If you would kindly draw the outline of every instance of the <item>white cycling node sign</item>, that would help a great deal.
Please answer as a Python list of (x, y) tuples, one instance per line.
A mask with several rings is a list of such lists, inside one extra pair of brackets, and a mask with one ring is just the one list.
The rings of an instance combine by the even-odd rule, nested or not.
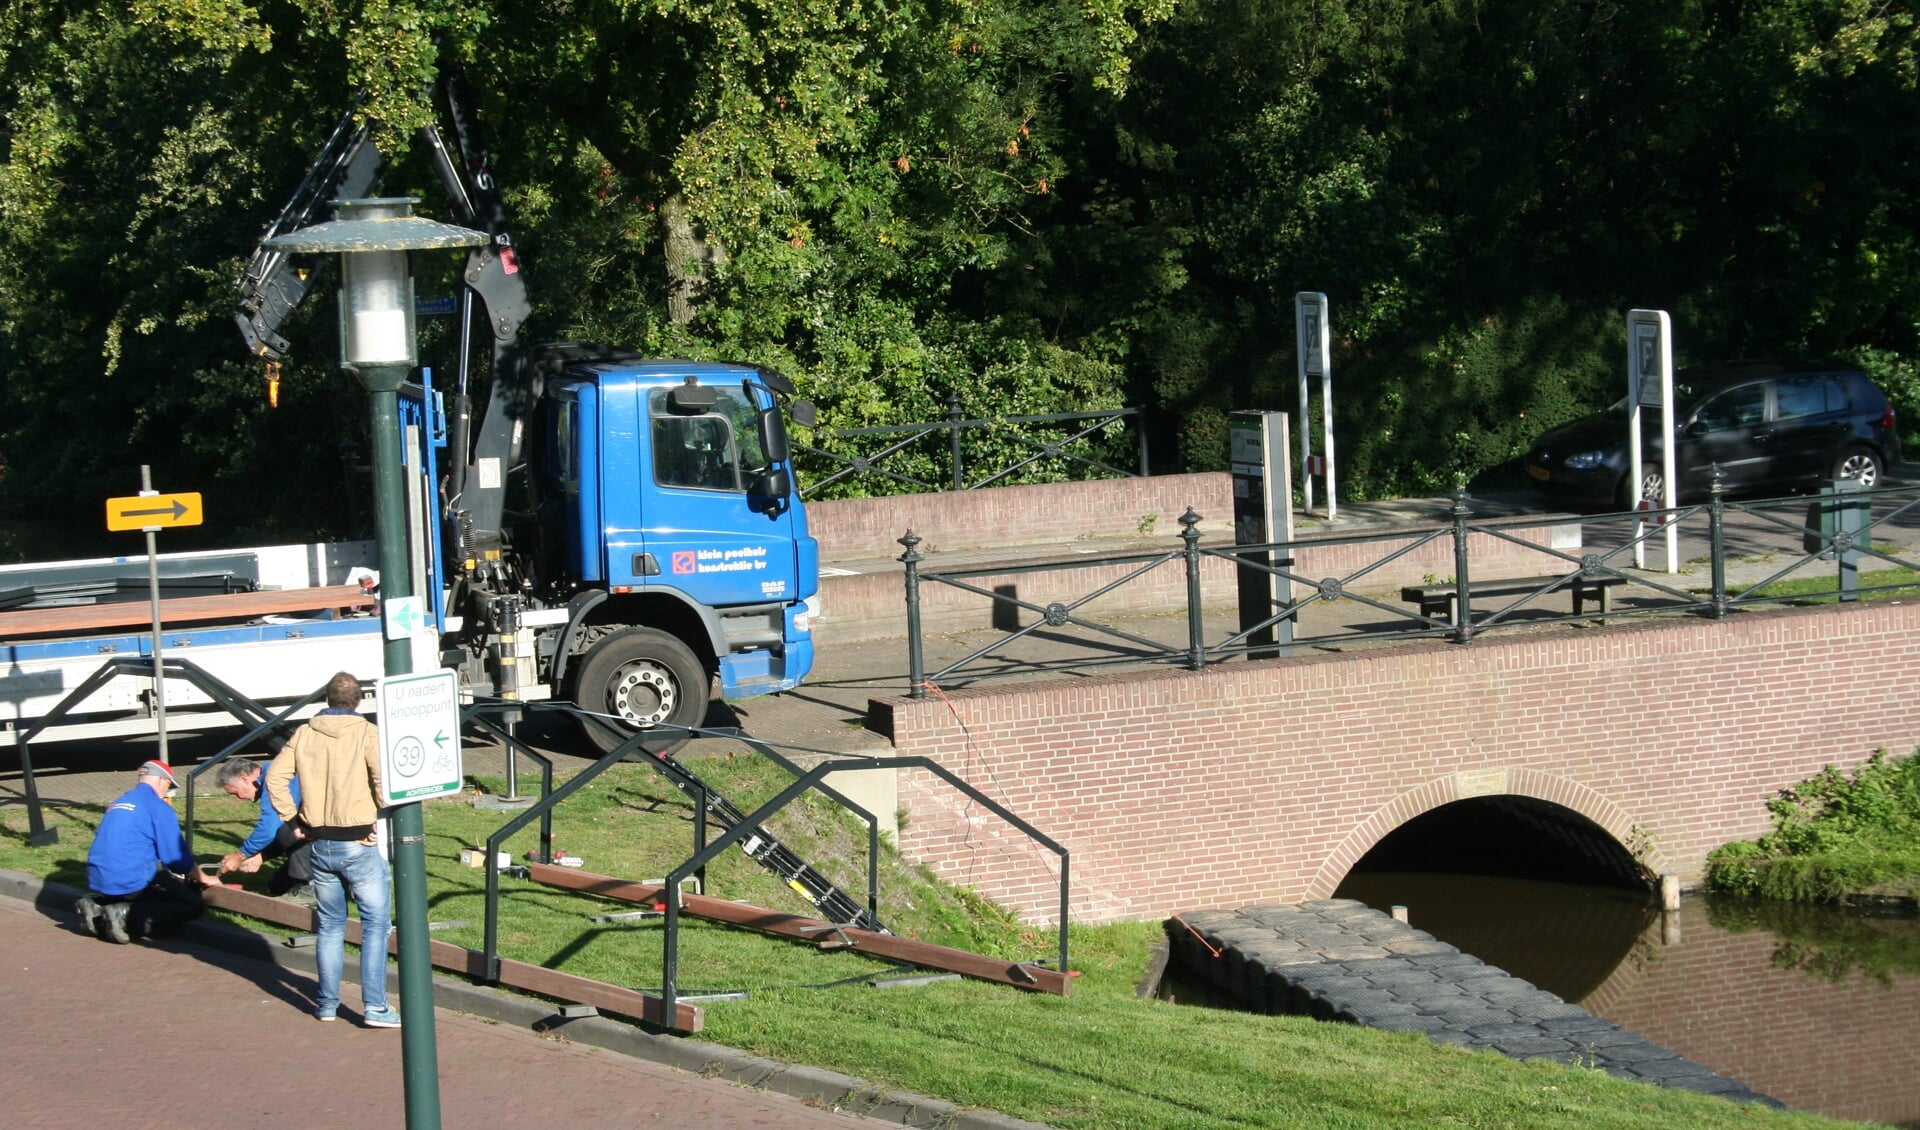
[(457, 676), (450, 668), (430, 672), (382, 677), (378, 682), (376, 693), (378, 727), (381, 749), (382, 804), (388, 805), (408, 803), (459, 792), (463, 780), (461, 754)]

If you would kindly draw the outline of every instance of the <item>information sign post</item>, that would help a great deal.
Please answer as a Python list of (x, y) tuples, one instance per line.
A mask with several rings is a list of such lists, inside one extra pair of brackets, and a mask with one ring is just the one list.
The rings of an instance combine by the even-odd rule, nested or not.
[[(1675, 470), (1675, 429), (1670, 315), (1662, 310), (1632, 309), (1627, 316), (1628, 360), (1628, 441), (1630, 505), (1636, 512), (1650, 507), (1670, 510), (1677, 506), (1677, 486)], [(1657, 498), (1649, 493), (1642, 452), (1643, 425), (1641, 408), (1658, 407), (1660, 414), (1659, 432), (1661, 468)], [(1678, 573), (1678, 533), (1674, 521), (1661, 520), (1665, 535), (1667, 574)], [(1636, 567), (1645, 568), (1645, 536), (1649, 529), (1645, 522), (1636, 522), (1634, 554)]]
[[(1285, 413), (1243, 410), (1232, 413), (1229, 431), (1236, 546), (1258, 546), (1291, 541), (1294, 537), (1288, 419)], [(1250, 658), (1270, 658), (1289, 654), (1295, 626), (1291, 617), (1270, 623), (1278, 610), (1291, 605), (1291, 580), (1272, 570), (1291, 567), (1292, 558), (1274, 556), (1271, 550), (1242, 551), (1237, 569), (1240, 624), (1247, 645), (1284, 645), (1249, 652)]]
[(141, 465), (141, 494), (107, 499), (106, 520), (108, 531), (144, 530), (148, 562), (149, 594), (152, 628), (152, 686), (157, 735), (157, 758), (162, 763), (170, 763), (166, 708), (166, 690), (163, 660), (162, 618), (155, 533), (162, 528), (201, 525), (203, 518), (202, 498), (199, 493), (162, 494), (152, 489), (150, 465)]
[(460, 732), (460, 708), (456, 672), (443, 668), (426, 672), (385, 676), (377, 681), (376, 697), (381, 756), (381, 803), (386, 806), (415, 803), (440, 796), (458, 794), (463, 778)]
[[(1337, 515), (1335, 454), (1333, 431), (1330, 344), (1330, 306), (1323, 292), (1299, 292), (1296, 296), (1296, 338), (1297, 344), (1301, 467), (1304, 507), (1310, 513), (1313, 507), (1313, 482), (1315, 474), (1323, 475), (1326, 486), (1326, 515), (1330, 522)], [(1323, 423), (1323, 455), (1315, 456), (1313, 446), (1309, 379), (1313, 376), (1320, 376)]]

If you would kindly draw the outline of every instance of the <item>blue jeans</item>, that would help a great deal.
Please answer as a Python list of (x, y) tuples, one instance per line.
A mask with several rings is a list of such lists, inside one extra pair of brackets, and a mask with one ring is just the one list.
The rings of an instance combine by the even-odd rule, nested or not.
[(362, 929), (360, 983), (365, 1010), (374, 1011), (386, 1008), (387, 944), (391, 921), (390, 869), (376, 846), (346, 841), (315, 840), (311, 851), (312, 887), (317, 900), (318, 930), (316, 957), (319, 984), (316, 1006), (329, 1011), (338, 1008), (344, 961), (344, 943), (349, 892), (359, 910)]

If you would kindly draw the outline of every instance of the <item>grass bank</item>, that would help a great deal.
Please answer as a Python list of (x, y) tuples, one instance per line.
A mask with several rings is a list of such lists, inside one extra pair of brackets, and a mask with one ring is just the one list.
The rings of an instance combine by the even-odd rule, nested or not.
[(1920, 755), (1890, 758), (1881, 750), (1850, 772), (1830, 766), (1767, 801), (1773, 829), (1756, 840), (1725, 843), (1708, 856), (1708, 881), (1714, 890), (1745, 897), (1781, 901), (1823, 902), (1896, 899), (1910, 902), (1920, 895)]
[[(708, 1004), (706, 1040), (1065, 1128), (1332, 1128), (1430, 1126), (1543, 1128), (1818, 1127), (1843, 1123), (1613, 1079), (1598, 1071), (1467, 1052), (1421, 1038), (1293, 1017), (1258, 1016), (1136, 999), (1157, 922), (1071, 929), (1075, 993), (1062, 999), (968, 981), (878, 992), (863, 983), (889, 966), (851, 952), (829, 952), (695, 920), (683, 930), (679, 970), (682, 989), (747, 989), (749, 1000)], [(658, 920), (595, 922), (593, 917), (629, 907), (504, 878), (501, 927), (502, 954), (638, 989), (659, 985), (661, 947)], [(641, 766), (620, 766), (577, 794), (556, 817), (556, 849), (580, 856), (589, 870), (638, 879), (657, 878), (691, 853), (693, 811), (688, 799)], [(970, 891), (941, 883), (889, 852), (882, 861), (880, 914), (897, 933), (1012, 958), (1046, 958), (1057, 951), (1052, 928), (1025, 925)], [(460, 849), (478, 845), (509, 817), (444, 799), (426, 806), (431, 918), (469, 922), (434, 936), (478, 948), (484, 909), (484, 874), (459, 863)], [(87, 806), (59, 806), (50, 815), (61, 842), (41, 850), (26, 847), (23, 809), (0, 809), (0, 866), (84, 886), (84, 855), (100, 811)], [(862, 891), (864, 836), (817, 804), (789, 812), (771, 831), (850, 891)], [(798, 913), (809, 909), (777, 880), (731, 851), (710, 868), (708, 893)], [(697, 762), (697, 771), (747, 811), (778, 790), (785, 776), (760, 758), (744, 757)], [(200, 856), (210, 860), (244, 835), (253, 817), (246, 807), (217, 794), (198, 802)], [(509, 845), (517, 857), (537, 846), (529, 831)]]
[[(1819, 576), (1789, 578), (1761, 585), (1728, 585), (1730, 595), (1748, 595), (1809, 605), (1839, 602), (1837, 573), (1829, 573)], [(1868, 566), (1859, 572), (1857, 598), (1868, 600), (1901, 600), (1920, 595), (1920, 573), (1898, 566), (1879, 568), (1880, 561), (1870, 559)]]

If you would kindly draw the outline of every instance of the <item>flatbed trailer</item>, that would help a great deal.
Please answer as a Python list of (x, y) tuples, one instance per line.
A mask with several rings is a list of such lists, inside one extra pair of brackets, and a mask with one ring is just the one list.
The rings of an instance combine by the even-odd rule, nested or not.
[[(162, 556), (165, 572), (177, 577), (216, 566), (250, 590), (161, 600), (162, 657), (186, 660), (246, 697), (267, 706), (298, 701), (342, 669), (369, 679), (381, 673), (382, 633), (373, 595), (358, 583), (346, 583), (372, 556), (368, 542), (285, 547)], [(10, 611), (0, 611), (0, 747), (10, 746), (114, 659), (153, 659), (152, 607), (144, 592), (123, 583), (111, 598), (88, 601), (72, 596), (76, 576), (106, 592), (136, 573), (144, 585), (147, 563), (145, 556), (0, 567), (0, 594), (15, 594)], [(65, 717), (33, 739), (37, 742), (154, 735), (158, 727), (150, 668), (147, 676), (122, 674), (68, 707)], [(224, 727), (240, 722), (185, 680), (169, 679), (165, 696), (169, 733)], [(48, 606), (20, 600), (19, 594), (59, 591)]]

